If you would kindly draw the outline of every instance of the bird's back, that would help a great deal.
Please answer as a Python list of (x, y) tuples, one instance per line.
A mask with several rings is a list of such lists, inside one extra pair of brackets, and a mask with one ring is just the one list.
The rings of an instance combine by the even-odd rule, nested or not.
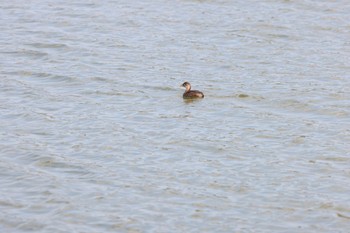
[(183, 94), (183, 98), (204, 98), (204, 94), (201, 92), (196, 90), (193, 90), (186, 92)]

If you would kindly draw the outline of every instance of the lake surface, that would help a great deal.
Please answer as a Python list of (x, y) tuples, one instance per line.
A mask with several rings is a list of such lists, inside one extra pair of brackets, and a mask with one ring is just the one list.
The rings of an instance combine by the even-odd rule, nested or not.
[[(18, 1), (1, 1), (0, 9), (0, 232), (160, 232), (349, 232), (350, 225), (350, 4), (348, 0), (330, 1), (297, 0), (231, 1), (226, 0), (204, 1), (177, 0), (173, 1), (96, 1)], [(183, 101), (180, 85), (188, 80), (194, 88), (204, 92), (205, 98), (198, 101)]]

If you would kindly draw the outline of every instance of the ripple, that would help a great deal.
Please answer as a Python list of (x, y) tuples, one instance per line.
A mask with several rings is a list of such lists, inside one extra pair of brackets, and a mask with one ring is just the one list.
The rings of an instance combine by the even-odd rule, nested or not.
[(13, 51), (1, 51), (2, 54), (7, 54), (12, 55), (18, 57), (27, 57), (31, 59), (37, 59), (45, 57), (48, 57), (49, 54), (48, 53), (36, 50), (22, 49), (21, 50)]
[(25, 45), (31, 46), (37, 48), (50, 48), (59, 49), (63, 48), (65, 49), (69, 47), (65, 44), (61, 44), (57, 43), (58, 44), (50, 43), (29, 43), (31, 44), (27, 44)]

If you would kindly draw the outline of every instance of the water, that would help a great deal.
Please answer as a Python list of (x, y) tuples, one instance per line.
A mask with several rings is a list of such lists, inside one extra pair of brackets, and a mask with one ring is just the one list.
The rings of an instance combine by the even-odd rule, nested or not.
[[(187, 1), (60, 1), (12, 1), (0, 3), (1, 24), (0, 63), (0, 232), (347, 232), (350, 227), (350, 119), (350, 42), (350, 4), (346, 1)], [(205, 99), (198, 101), (183, 101), (180, 86), (185, 81), (191, 81), (193, 88), (205, 92)]]

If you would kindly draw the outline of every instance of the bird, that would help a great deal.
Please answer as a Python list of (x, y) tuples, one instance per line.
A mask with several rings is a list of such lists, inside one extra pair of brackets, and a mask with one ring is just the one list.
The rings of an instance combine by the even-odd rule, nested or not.
[(201, 92), (197, 90), (191, 90), (191, 84), (188, 82), (184, 82), (181, 86), (185, 87), (186, 89), (183, 95), (183, 98), (186, 99), (187, 99), (204, 98), (204, 94)]

